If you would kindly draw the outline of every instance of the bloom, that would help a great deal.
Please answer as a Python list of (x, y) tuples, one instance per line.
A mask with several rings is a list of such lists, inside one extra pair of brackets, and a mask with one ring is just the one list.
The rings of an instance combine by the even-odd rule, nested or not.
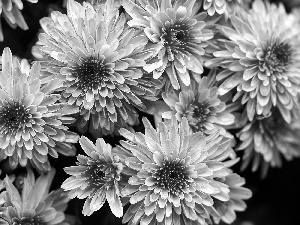
[(213, 53), (216, 58), (206, 62), (206, 66), (220, 66), (224, 69), (217, 75), (217, 80), (222, 82), (219, 88), (219, 93), (222, 95), (236, 88), (236, 93), (232, 101), (239, 99), (242, 104), (246, 104), (247, 114), (251, 121), (256, 114), (265, 116), (269, 114), (272, 107), (277, 106), (287, 122), (290, 122), (291, 118), (290, 111), (294, 105), (297, 93), (299, 93), (300, 72), (300, 52), (299, 48), (300, 42), (299, 35), (291, 31), (294, 27), (295, 23), (286, 23), (288, 17), (283, 5), (277, 6), (268, 2), (264, 2), (260, 0), (255, 0), (252, 6), (252, 9), (248, 12), (241, 10), (231, 17), (232, 28), (224, 26), (220, 26), (220, 30), (227, 39), (219, 40), (220, 51)]
[(29, 169), (27, 176), (24, 180), (24, 185), (21, 193), (20, 194), (7, 176), (5, 179), (6, 193), (6, 201), (1, 210), (4, 212), (0, 215), (1, 219), (5, 221), (9, 224), (32, 224), (55, 225), (69, 225), (66, 219), (64, 212), (67, 207), (68, 199), (66, 194), (60, 189), (49, 192), (50, 186), (55, 173), (53, 168), (48, 174), (42, 175), (35, 180), (33, 172)]
[(160, 0), (158, 1), (144, 1), (138, 0), (136, 4), (130, 0), (124, 0), (122, 4), (126, 11), (132, 18), (128, 23), (131, 26), (143, 29), (148, 38), (151, 42), (147, 46), (154, 50), (154, 55), (151, 60), (147, 61), (147, 65), (143, 68), (148, 72), (153, 72), (153, 77), (156, 79), (162, 76), (164, 72), (175, 89), (179, 89), (179, 82), (183, 82), (187, 87), (190, 83), (190, 77), (188, 70), (192, 71), (199, 74), (203, 73), (203, 57), (205, 54), (205, 49), (209, 43), (208, 41), (213, 37), (213, 32), (205, 27), (209, 25), (204, 22), (206, 16), (206, 12), (198, 13), (201, 4), (191, 1), (176, 1), (176, 2)]
[[(24, 30), (26, 30), (29, 28), (28, 27), (20, 11), (21, 10), (23, 9), (23, 5), (22, 0), (0, 0), (0, 13), (5, 19), (12, 28), (14, 28), (17, 26), (18, 26)], [(1, 20), (0, 23), (0, 41), (4, 41), (2, 40), (4, 39), (1, 25)], [(36, 3), (39, 1), (37, 0), (26, 0), (32, 3)]]
[(122, 178), (121, 173), (123, 169), (123, 164), (120, 162), (119, 157), (112, 154), (112, 149), (111, 145), (105, 143), (102, 138), (97, 139), (95, 146), (87, 137), (81, 137), (79, 140), (81, 147), (88, 156), (80, 155), (77, 156), (78, 161), (77, 166), (66, 167), (65, 172), (72, 176), (66, 179), (62, 185), (62, 187), (65, 191), (69, 191), (68, 198), (73, 198), (77, 197), (81, 199), (86, 198), (82, 213), (85, 215), (90, 215), (101, 208), (107, 199), (112, 212), (115, 216), (120, 217), (123, 215), (123, 210), (120, 198), (119, 185)]
[(35, 167), (41, 171), (46, 171), (50, 169), (50, 165), (48, 159), (48, 154), (53, 157), (57, 158), (59, 153), (66, 155), (75, 155), (75, 149), (72, 143), (77, 143), (78, 137), (74, 132), (69, 132), (67, 127), (61, 123), (73, 122), (73, 118), (65, 116), (68, 110), (64, 105), (56, 103), (60, 95), (50, 93), (60, 84), (55, 81), (51, 82), (46, 85), (41, 86), (40, 73), (40, 64), (36, 63), (30, 68), (29, 64), (24, 60), (20, 63), (18, 59), (13, 57), (9, 48), (5, 48), (2, 55), (2, 70), (0, 74), (0, 160), (9, 157), (10, 165), (15, 168), (19, 162), (21, 166), (26, 166), (28, 160)]
[(300, 115), (298, 110), (293, 110), (292, 115), (292, 121), (289, 125), (283, 118), (278, 109), (274, 108), (269, 116), (264, 117), (260, 116), (256, 116), (253, 121), (247, 124), (238, 134), (241, 143), (236, 150), (244, 150), (242, 169), (245, 169), (253, 159), (252, 167), (252, 171), (256, 171), (260, 165), (262, 168), (262, 175), (265, 176), (270, 165), (273, 167), (280, 167), (282, 163), (281, 154), (286, 160), (290, 160), (294, 157), (300, 157), (300, 142), (299, 138), (300, 132), (300, 122), (299, 118), (296, 114)]
[(219, 129), (222, 135), (225, 135), (226, 131), (221, 125), (231, 125), (234, 121), (234, 117), (231, 113), (226, 111), (226, 104), (219, 99), (218, 92), (218, 87), (214, 86), (213, 87), (215, 76), (207, 76), (200, 79), (199, 83), (195, 81), (191, 81), (190, 86), (184, 88), (179, 94), (175, 92), (167, 92), (162, 95), (164, 100), (167, 104), (170, 107), (171, 111), (164, 112), (162, 115), (163, 118), (171, 119), (174, 114), (179, 122), (184, 117), (186, 117), (190, 126), (194, 132), (200, 131), (206, 134), (211, 134), (216, 131), (214, 129)]
[(45, 33), (40, 34), (37, 47), (44, 56), (42, 67), (45, 72), (44, 81), (58, 79), (64, 84), (60, 89), (63, 100), (71, 106), (79, 107), (82, 127), (90, 120), (95, 129), (101, 127), (109, 133), (114, 132), (114, 123), (134, 125), (137, 121), (138, 115), (135, 106), (142, 110), (146, 109), (145, 101), (155, 100), (156, 88), (158, 81), (154, 81), (144, 78), (144, 72), (141, 68), (145, 65), (145, 61), (152, 53), (144, 48), (147, 42), (146, 36), (140, 31), (128, 27), (123, 13), (119, 15), (119, 11), (114, 6), (114, 1), (110, 0), (103, 6), (95, 8), (89, 3), (84, 2), (82, 6), (73, 0), (69, 0), (66, 15), (56, 11), (51, 13), (51, 18), (42, 18), (41, 24)]
[(137, 133), (132, 133), (123, 129), (120, 130), (121, 134), (128, 140), (120, 142), (122, 146), (120, 146), (118, 152), (126, 155), (125, 162), (127, 166), (135, 171), (128, 180), (128, 185), (123, 188), (121, 192), (123, 196), (129, 196), (131, 205), (128, 209), (123, 218), (124, 223), (130, 221), (128, 224), (210, 224), (212, 216), (216, 218), (221, 216), (214, 206), (214, 199), (224, 202), (230, 201), (230, 191), (229, 186), (219, 180), (230, 175), (232, 172), (228, 167), (235, 163), (237, 159), (226, 160), (233, 152), (230, 146), (230, 140), (220, 136), (217, 131), (209, 136), (205, 136), (200, 132), (192, 134), (190, 133), (188, 121), (184, 117), (179, 124), (173, 116), (171, 123), (160, 123), (156, 131), (151, 125), (149, 121), (145, 119), (143, 120), (145, 127), (145, 134)]

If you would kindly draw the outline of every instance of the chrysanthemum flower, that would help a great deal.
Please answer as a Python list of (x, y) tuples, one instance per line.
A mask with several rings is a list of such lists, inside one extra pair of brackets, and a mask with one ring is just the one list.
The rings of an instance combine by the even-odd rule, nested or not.
[(295, 29), (294, 23), (287, 24), (286, 20), (288, 17), (283, 5), (278, 6), (260, 0), (256, 0), (253, 4), (251, 10), (247, 12), (241, 9), (237, 15), (233, 15), (231, 19), (233, 28), (220, 26), (220, 31), (230, 40), (219, 40), (219, 45), (221, 50), (214, 53), (216, 58), (206, 62), (206, 66), (220, 66), (224, 68), (217, 76), (217, 80), (223, 82), (219, 88), (219, 93), (222, 95), (236, 88), (237, 92), (234, 97), (233, 102), (240, 98), (242, 104), (246, 104), (248, 117), (251, 121), (256, 114), (261, 115), (268, 115), (272, 106), (277, 106), (287, 122), (291, 120), (290, 111), (293, 107), (297, 93), (299, 93), (300, 73), (300, 36), (290, 30)]
[(221, 134), (225, 135), (226, 131), (221, 125), (231, 125), (234, 121), (234, 117), (231, 113), (226, 111), (226, 104), (219, 99), (218, 92), (218, 87), (213, 86), (215, 77), (213, 76), (208, 76), (200, 79), (199, 83), (192, 81), (189, 87), (184, 87), (180, 93), (175, 92), (167, 93), (169, 92), (163, 93), (163, 98), (172, 111), (163, 112), (162, 117), (167, 119), (171, 119), (174, 114), (179, 122), (184, 117), (186, 117), (191, 128), (193, 132), (201, 131), (207, 134), (211, 134), (216, 131), (214, 129), (219, 129)]
[(107, 1), (105, 6), (96, 9), (89, 3), (84, 2), (82, 5), (72, 0), (68, 1), (67, 15), (61, 13), (56, 11), (51, 13), (51, 18), (48, 17), (41, 20), (41, 24), (45, 33), (40, 34), (38, 48), (40, 48), (45, 60), (42, 67), (45, 71), (44, 81), (55, 79), (60, 79), (63, 83), (63, 87), (60, 89), (65, 102), (70, 105), (79, 107), (83, 127), (90, 119), (95, 129), (100, 127), (112, 133), (113, 132), (115, 123), (133, 125), (137, 120), (138, 114), (134, 106), (142, 110), (146, 108), (143, 101), (148, 100), (154, 100), (156, 84), (144, 78), (144, 72), (141, 68), (145, 65), (145, 61), (152, 53), (144, 49), (148, 39), (142, 32), (127, 26), (124, 14), (119, 15), (119, 11), (114, 7), (114, 0)]
[(260, 165), (261, 167), (263, 176), (266, 175), (269, 165), (273, 167), (280, 167), (282, 163), (281, 154), (286, 160), (290, 160), (294, 157), (300, 157), (300, 128), (299, 111), (297, 111), (298, 117), (293, 111), (292, 122), (289, 124), (287, 123), (277, 109), (273, 109), (271, 115), (264, 117), (260, 116), (256, 116), (254, 120), (246, 125), (239, 133), (238, 136), (241, 142), (240, 146), (238, 146), (237, 150), (244, 150), (242, 169), (245, 169), (253, 160), (252, 167), (252, 171), (256, 171)]
[(50, 92), (59, 84), (55, 81), (41, 87), (40, 74), (40, 66), (37, 62), (30, 68), (29, 64), (24, 61), (20, 63), (18, 59), (12, 56), (9, 48), (5, 48), (2, 55), (2, 69), (0, 73), (0, 160), (9, 157), (11, 167), (16, 167), (19, 162), (22, 166), (26, 166), (28, 160), (38, 169), (42, 171), (49, 170), (50, 166), (48, 159), (48, 154), (53, 157), (57, 158), (59, 153), (66, 155), (75, 155), (75, 147), (70, 143), (76, 143), (79, 137), (74, 133), (67, 131), (67, 127), (62, 125), (62, 122), (72, 122), (72, 118), (66, 117), (62, 114), (68, 113), (66, 107), (56, 103), (60, 96)]
[(34, 173), (30, 170), (28, 172), (27, 178), (24, 179), (24, 185), (21, 193), (17, 190), (8, 177), (5, 178), (6, 192), (6, 201), (1, 210), (5, 210), (0, 216), (3, 221), (7, 222), (3, 224), (17, 225), (22, 224), (32, 224), (55, 225), (69, 225), (66, 216), (64, 212), (67, 207), (67, 204), (69, 200), (66, 194), (60, 189), (49, 192), (50, 186), (55, 173), (54, 168), (46, 175), (42, 175), (35, 180)]
[(156, 131), (151, 125), (148, 120), (144, 119), (145, 131), (145, 135), (138, 133), (134, 133), (121, 129), (122, 135), (129, 141), (122, 141), (119, 150), (120, 154), (124, 153), (126, 155), (125, 164), (137, 172), (129, 178), (128, 185), (120, 192), (125, 196), (129, 196), (131, 205), (128, 209), (123, 218), (124, 223), (128, 222), (132, 225), (137, 224), (150, 225), (161, 224), (210, 224), (212, 218), (217, 218), (221, 216), (214, 206), (214, 199), (224, 202), (230, 201), (230, 190), (228, 185), (218, 180), (228, 177), (232, 172), (228, 167), (235, 163), (237, 159), (225, 160), (231, 155), (233, 151), (230, 146), (230, 139), (225, 139), (216, 132), (209, 136), (204, 136), (201, 132), (190, 134), (189, 125), (187, 119), (183, 118), (179, 124), (173, 116), (171, 123), (160, 123)]
[(162, 76), (164, 72), (175, 89), (179, 89), (179, 85), (180, 79), (187, 87), (190, 83), (190, 77), (188, 70), (192, 71), (199, 74), (203, 73), (203, 60), (202, 56), (205, 55), (205, 49), (209, 43), (208, 41), (213, 37), (213, 32), (205, 28), (207, 24), (204, 21), (206, 12), (198, 13), (201, 4), (194, 1), (189, 1), (179, 0), (175, 2), (160, 0), (156, 1), (146, 0), (147, 1), (137, 0), (136, 2), (129, 0), (123, 0), (122, 4), (126, 11), (133, 19), (127, 23), (133, 27), (142, 28), (151, 42), (148, 46), (154, 50), (155, 55), (147, 64), (144, 69), (149, 72), (153, 72), (153, 77), (156, 79)]
[[(0, 0), (0, 16), (3, 16), (6, 21), (12, 28), (16, 28), (18, 25), (21, 29), (25, 30), (29, 29), (20, 11), (21, 10), (23, 9), (23, 5), (22, 0)], [(1, 19), (0, 22), (0, 41), (3, 41), (4, 38), (3, 35), (1, 23)], [(37, 0), (26, 0), (32, 3), (36, 3), (39, 1)]]
[(81, 146), (87, 156), (81, 155), (77, 156), (78, 161), (77, 166), (74, 166), (65, 168), (66, 173), (72, 176), (65, 180), (61, 187), (65, 190), (69, 192), (69, 198), (73, 198), (77, 197), (81, 199), (86, 198), (82, 213), (85, 215), (90, 215), (101, 208), (107, 199), (112, 212), (115, 216), (120, 217), (123, 215), (123, 210), (120, 198), (119, 184), (120, 184), (122, 177), (121, 173), (123, 169), (123, 164), (120, 162), (119, 157), (112, 154), (112, 148), (110, 144), (106, 144), (102, 138), (97, 139), (95, 146), (87, 137), (82, 137), (78, 140)]

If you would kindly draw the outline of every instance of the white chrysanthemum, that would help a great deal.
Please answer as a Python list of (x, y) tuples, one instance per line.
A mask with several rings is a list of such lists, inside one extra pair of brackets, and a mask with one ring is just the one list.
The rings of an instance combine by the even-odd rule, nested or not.
[(269, 166), (276, 167), (280, 167), (282, 163), (282, 155), (287, 161), (300, 156), (300, 121), (299, 116), (300, 114), (298, 110), (293, 110), (292, 116), (292, 120), (290, 124), (287, 123), (279, 112), (278, 109), (274, 108), (269, 116), (264, 117), (260, 116), (256, 116), (253, 121), (250, 122), (237, 134), (241, 142), (237, 149), (238, 150), (244, 150), (242, 169), (245, 169), (250, 163), (252, 160), (252, 171), (256, 171), (261, 166), (263, 176), (265, 176)]
[(277, 6), (266, 1), (256, 0), (253, 4), (251, 10), (247, 12), (242, 9), (230, 18), (233, 27), (219, 26), (220, 30), (227, 39), (223, 39), (218, 42), (220, 50), (214, 53), (215, 58), (206, 63), (207, 66), (220, 66), (224, 68), (217, 76), (217, 80), (222, 81), (218, 92), (222, 95), (234, 89), (237, 91), (232, 101), (240, 99), (242, 104), (246, 104), (248, 117), (251, 121), (256, 114), (265, 116), (268, 115), (273, 106), (277, 106), (287, 122), (291, 121), (290, 110), (293, 108), (297, 94), (300, 90), (300, 37), (293, 30), (297, 30), (297, 25), (287, 14), (283, 5)]
[(27, 61), (22, 60), (21, 65), (17, 58), (12, 56), (9, 48), (5, 48), (2, 55), (2, 69), (0, 73), (0, 160), (9, 157), (11, 167), (16, 167), (19, 162), (22, 166), (26, 166), (28, 160), (38, 169), (42, 171), (51, 169), (48, 159), (48, 155), (57, 158), (59, 153), (66, 155), (75, 155), (75, 147), (70, 143), (76, 143), (78, 139), (78, 135), (67, 130), (69, 129), (61, 123), (71, 123), (74, 119), (64, 115), (70, 113), (69, 108), (57, 103), (60, 97), (59, 95), (50, 93), (57, 87), (57, 82), (51, 82), (41, 87), (40, 72), (40, 67), (39, 63), (34, 63), (31, 69)]
[(64, 212), (66, 210), (69, 200), (66, 194), (60, 189), (49, 192), (50, 186), (56, 170), (52, 169), (48, 174), (42, 175), (35, 180), (33, 172), (29, 169), (27, 176), (24, 180), (24, 185), (20, 193), (7, 176), (5, 179), (6, 192), (5, 193), (6, 197), (6, 201), (3, 207), (1, 207), (1, 212), (0, 216), (1, 220), (1, 224), (10, 225), (70, 225)]
[(67, 173), (72, 176), (65, 180), (61, 187), (65, 190), (69, 191), (68, 198), (73, 198), (77, 197), (82, 199), (86, 198), (82, 213), (89, 216), (95, 211), (99, 210), (103, 205), (107, 199), (112, 212), (115, 216), (120, 217), (123, 215), (123, 210), (120, 198), (119, 186), (121, 182), (122, 177), (121, 173), (123, 169), (123, 164), (120, 162), (119, 157), (112, 154), (112, 148), (110, 144), (106, 144), (102, 138), (97, 139), (95, 146), (87, 137), (82, 137), (78, 140), (81, 146), (87, 156), (81, 155), (77, 156), (78, 161), (76, 166), (68, 167), (64, 168)]
[(217, 132), (209, 136), (205, 136), (200, 132), (191, 134), (187, 119), (183, 118), (179, 124), (173, 116), (171, 123), (160, 123), (156, 131), (151, 125), (148, 120), (144, 119), (145, 130), (145, 134), (138, 133), (134, 133), (121, 129), (121, 133), (128, 141), (121, 141), (121, 145), (118, 150), (119, 154), (123, 156), (126, 165), (135, 171), (129, 179), (128, 184), (121, 192), (124, 196), (129, 196), (131, 205), (128, 209), (123, 218), (124, 223), (128, 222), (132, 225), (139, 224), (147, 225), (166, 224), (197, 224), (206, 225), (211, 223), (211, 217), (215, 219), (221, 217), (221, 215), (214, 206), (214, 199), (224, 202), (230, 201), (230, 187), (222, 181), (233, 172), (228, 168), (237, 161), (236, 159), (226, 160), (233, 152), (230, 146), (230, 140), (224, 138)]
[[(150, 41), (147, 46), (154, 50), (155, 55), (153, 57), (144, 68), (147, 72), (153, 72), (153, 77), (156, 79), (163, 75), (169, 81), (175, 89), (179, 89), (179, 84), (181, 80), (187, 87), (190, 83), (190, 76), (188, 69), (199, 74), (203, 73), (203, 57), (205, 54), (205, 48), (209, 45), (209, 41), (213, 36), (213, 32), (207, 28), (207, 23), (205, 22), (206, 12), (198, 13), (201, 4), (195, 1), (177, 0), (178, 1), (164, 0), (153, 1), (149, 0), (144, 1), (140, 0), (135, 1), (129, 0), (123, 0), (122, 4), (126, 11), (132, 18), (128, 23), (130, 26), (143, 29)], [(209, 22), (214, 23), (213, 19)]]
[(188, 87), (184, 87), (180, 93), (174, 92), (169, 92), (163, 93), (163, 98), (172, 111), (163, 112), (162, 117), (167, 119), (171, 119), (174, 114), (179, 122), (184, 117), (186, 117), (193, 132), (201, 131), (206, 134), (212, 134), (216, 129), (220, 129), (221, 135), (225, 135), (226, 131), (222, 126), (225, 125), (231, 125), (234, 121), (234, 117), (231, 113), (226, 111), (226, 104), (219, 99), (218, 92), (218, 87), (214, 86), (213, 87), (215, 76), (208, 76), (200, 79), (199, 84), (195, 81), (191, 81), (191, 85)]
[(158, 81), (147, 78), (142, 69), (145, 64), (145, 60), (153, 53), (144, 49), (148, 39), (142, 31), (128, 27), (125, 15), (116, 9), (113, 0), (107, 1), (105, 5), (96, 9), (89, 3), (85, 2), (81, 5), (73, 0), (68, 0), (67, 15), (56, 11), (51, 13), (51, 17), (43, 18), (41, 24), (45, 33), (40, 34), (38, 47), (44, 57), (42, 67), (46, 71), (44, 75), (44, 82), (55, 79), (64, 84), (60, 90), (65, 102), (71, 106), (79, 107), (83, 127), (89, 120), (95, 129), (102, 128), (108, 133), (113, 133), (115, 122), (121, 127), (127, 123), (132, 126), (137, 122), (138, 114), (135, 108), (146, 109), (144, 102), (150, 100), (156, 100), (155, 96)]
[[(18, 26), (24, 30), (26, 30), (29, 28), (28, 27), (22, 15), (20, 10), (24, 9), (23, 8), (23, 5), (22, 0), (0, 0), (0, 16), (3, 16), (4, 18), (11, 27), (14, 28), (17, 26)], [(3, 36), (1, 24), (1, 20), (0, 23), (0, 41), (3, 41), (4, 37)], [(32, 3), (36, 3), (39, 1), (37, 0), (26, 0)]]

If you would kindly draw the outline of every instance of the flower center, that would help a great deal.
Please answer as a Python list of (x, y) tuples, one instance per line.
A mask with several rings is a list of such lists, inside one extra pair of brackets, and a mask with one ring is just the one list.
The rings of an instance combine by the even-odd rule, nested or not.
[(88, 170), (86, 172), (85, 177), (89, 177), (88, 182), (94, 185), (94, 186), (101, 187), (104, 183), (108, 183), (114, 180), (120, 180), (120, 174), (117, 173), (117, 168), (116, 168), (111, 164), (97, 162), (94, 165), (88, 166)]
[(32, 218), (24, 217), (20, 219), (16, 217), (12, 219), (12, 225), (45, 225), (47, 224), (43, 222), (38, 218), (34, 217)]
[(204, 106), (204, 103), (202, 103), (198, 106), (194, 106), (193, 114), (193, 118), (198, 121), (205, 121), (210, 110)]
[(77, 81), (78, 85), (81, 89), (85, 91), (93, 89), (97, 90), (98, 88), (101, 84), (104, 78), (108, 76), (110, 73), (110, 71), (103, 62), (102, 60), (92, 57), (86, 59), (85, 60), (81, 65), (76, 68), (75, 76), (77, 76)]
[(156, 170), (153, 175), (154, 178), (156, 178), (158, 186), (163, 189), (167, 189), (169, 191), (173, 194), (177, 194), (181, 192), (181, 191), (187, 184), (187, 176), (186, 167), (178, 160), (174, 160), (170, 161), (164, 161), (163, 164), (160, 169)]
[(176, 54), (180, 52), (184, 52), (187, 51), (187, 43), (189, 43), (190, 39), (190, 35), (189, 26), (186, 24), (181, 22), (180, 24), (176, 24), (176, 22), (174, 25), (167, 28), (163, 28), (163, 33), (162, 38), (163, 38), (165, 42), (165, 46), (167, 50), (169, 58), (171, 57), (170, 61), (174, 60), (173, 54)]
[(0, 131), (4, 133), (7, 132), (11, 132), (16, 131), (19, 129), (24, 128), (25, 124), (30, 121), (31, 117), (32, 117), (29, 111), (29, 109), (25, 108), (25, 106), (17, 102), (12, 103), (14, 104), (8, 104), (1, 107), (0, 108)]
[(200, 131), (203, 129), (203, 125), (202, 124), (206, 122), (210, 112), (210, 110), (207, 103), (197, 103), (197, 105), (190, 105), (190, 108), (186, 111), (185, 115), (187, 118), (190, 126), (194, 128), (196, 129), (194, 130)]
[(266, 67), (267, 67), (271, 74), (274, 73), (282, 73), (286, 71), (288, 66), (291, 53), (291, 51), (289, 46), (290, 45), (281, 43), (282, 44), (273, 44), (268, 47), (265, 51), (265, 57), (264, 55), (265, 63)]

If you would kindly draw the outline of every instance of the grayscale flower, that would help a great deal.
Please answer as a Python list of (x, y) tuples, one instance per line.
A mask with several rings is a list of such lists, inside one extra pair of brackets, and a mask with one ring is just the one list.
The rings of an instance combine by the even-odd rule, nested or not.
[(183, 87), (180, 93), (177, 92), (163, 93), (163, 98), (166, 103), (170, 107), (171, 111), (164, 112), (162, 115), (163, 118), (170, 119), (175, 115), (178, 121), (181, 121), (183, 117), (186, 117), (191, 128), (194, 133), (200, 131), (206, 134), (212, 134), (216, 128), (220, 130), (221, 135), (225, 135), (226, 131), (222, 126), (225, 125), (231, 125), (234, 121), (234, 117), (231, 113), (226, 111), (226, 104), (219, 99), (218, 91), (218, 87), (214, 86), (214, 82), (215, 76), (207, 76), (200, 79), (199, 83), (195, 81), (191, 81), (191, 85), (187, 87)]
[(26, 166), (28, 159), (34, 167), (41, 171), (46, 171), (50, 169), (50, 165), (48, 159), (48, 155), (57, 158), (59, 153), (66, 155), (75, 155), (75, 149), (72, 143), (78, 142), (78, 135), (72, 132), (69, 132), (67, 127), (61, 124), (70, 122), (74, 119), (66, 116), (70, 109), (61, 104), (58, 104), (59, 95), (50, 93), (60, 84), (55, 81), (41, 87), (40, 72), (40, 63), (34, 63), (31, 69), (27, 61), (22, 60), (21, 65), (17, 58), (13, 57), (9, 48), (5, 48), (2, 55), (2, 69), (0, 73), (1, 78), (0, 81), (0, 159), (2, 160), (9, 157), (10, 165), (14, 168), (20, 163), (21, 166)]
[(119, 154), (125, 154), (125, 162), (128, 167), (136, 171), (129, 179), (128, 184), (121, 192), (123, 196), (129, 196), (131, 205), (123, 217), (123, 223), (128, 222), (133, 225), (138, 224), (148, 225), (163, 224), (200, 224), (204, 225), (212, 223), (212, 218), (219, 218), (221, 215), (214, 206), (215, 199), (224, 202), (230, 201), (230, 187), (221, 181), (233, 172), (228, 168), (235, 163), (237, 159), (226, 160), (234, 153), (230, 146), (230, 140), (221, 136), (216, 132), (208, 136), (204, 136), (201, 132), (191, 134), (187, 118), (183, 118), (179, 124), (173, 116), (171, 123), (160, 123), (156, 131), (147, 119), (143, 120), (145, 127), (145, 134), (137, 133), (132, 133), (124, 129), (119, 130), (128, 141), (120, 141), (121, 145), (118, 150)]
[(51, 13), (51, 17), (43, 18), (41, 24), (45, 33), (39, 34), (39, 42), (36, 46), (44, 57), (42, 67), (44, 71), (44, 81), (59, 79), (64, 84), (60, 89), (63, 99), (68, 105), (79, 107), (80, 115), (80, 125), (84, 127), (89, 120), (95, 129), (99, 127), (105, 129), (107, 133), (113, 133), (115, 122), (120, 126), (124, 124), (134, 125), (139, 117), (135, 106), (142, 110), (146, 109), (144, 102), (150, 100), (155, 100), (156, 88), (157, 81), (150, 81), (144, 77), (143, 67), (146, 60), (152, 53), (144, 49), (148, 39), (143, 32), (127, 26), (125, 15), (115, 8), (113, 0), (107, 1), (105, 6), (96, 9), (89, 3), (85, 2), (81, 5), (77, 1), (69, 0), (66, 15), (56, 11)]
[(240, 100), (242, 104), (246, 104), (247, 114), (251, 121), (257, 115), (267, 116), (273, 106), (277, 106), (287, 122), (291, 121), (290, 111), (293, 107), (295, 103), (296, 97), (299, 92), (300, 74), (300, 39), (299, 35), (292, 31), (297, 25), (291, 19), (286, 12), (282, 3), (278, 6), (267, 1), (257, 0), (252, 4), (252, 9), (247, 12), (241, 8), (236, 14), (231, 16), (231, 22), (233, 27), (221, 26), (219, 28), (221, 32), (227, 39), (220, 39), (218, 43), (220, 50), (213, 53), (216, 58), (206, 62), (206, 66), (220, 66), (223, 68), (217, 76), (217, 80), (222, 82), (219, 88), (219, 93), (222, 95), (232, 90), (236, 89), (236, 93), (232, 101)]
[(264, 117), (260, 116), (256, 116), (253, 121), (249, 122), (238, 134), (241, 143), (236, 150), (244, 150), (242, 169), (245, 169), (250, 163), (252, 160), (252, 171), (256, 171), (261, 166), (262, 176), (265, 176), (269, 167), (280, 167), (282, 163), (282, 155), (287, 161), (300, 156), (300, 126), (299, 111), (295, 110), (292, 114), (292, 120), (290, 124), (285, 121), (278, 109), (274, 108), (271, 112), (269, 116)]
[(42, 175), (35, 180), (33, 172), (29, 169), (27, 176), (24, 180), (24, 185), (21, 194), (12, 183), (8, 177), (4, 178), (6, 189), (5, 194), (6, 202), (1, 208), (1, 213), (0, 217), (2, 220), (3, 224), (9, 225), (30, 224), (57, 225), (71, 225), (67, 222), (67, 218), (64, 212), (67, 207), (69, 200), (66, 194), (60, 189), (49, 192), (50, 186), (55, 173), (53, 168), (48, 174)]
[[(129, 0), (123, 0), (122, 4), (126, 11), (132, 18), (128, 23), (131, 27), (142, 28), (150, 41), (147, 47), (154, 50), (154, 55), (144, 68), (147, 72), (153, 72), (153, 77), (156, 79), (163, 76), (170, 82), (175, 89), (179, 89), (180, 81), (188, 86), (190, 83), (190, 76), (188, 69), (198, 74), (203, 73), (203, 57), (205, 54), (205, 49), (209, 44), (208, 40), (213, 37), (213, 33), (207, 26), (205, 19), (207, 14), (204, 12), (198, 13), (201, 5), (195, 1), (168, 1), (160, 0), (156, 1), (148, 0), (144, 1), (140, 0), (135, 1)], [(214, 23), (213, 19), (209, 22)]]
[(122, 178), (121, 173), (123, 169), (123, 164), (120, 162), (119, 157), (112, 154), (112, 148), (110, 144), (106, 144), (102, 138), (97, 139), (95, 146), (87, 137), (82, 137), (78, 140), (81, 146), (87, 156), (81, 155), (77, 156), (78, 161), (76, 166), (66, 167), (65, 172), (72, 176), (67, 178), (62, 185), (62, 187), (65, 191), (69, 191), (68, 198), (73, 198), (77, 197), (81, 199), (86, 198), (82, 213), (85, 215), (90, 215), (101, 208), (107, 199), (112, 212), (116, 217), (122, 217), (123, 213), (123, 210), (120, 198), (119, 184)]

